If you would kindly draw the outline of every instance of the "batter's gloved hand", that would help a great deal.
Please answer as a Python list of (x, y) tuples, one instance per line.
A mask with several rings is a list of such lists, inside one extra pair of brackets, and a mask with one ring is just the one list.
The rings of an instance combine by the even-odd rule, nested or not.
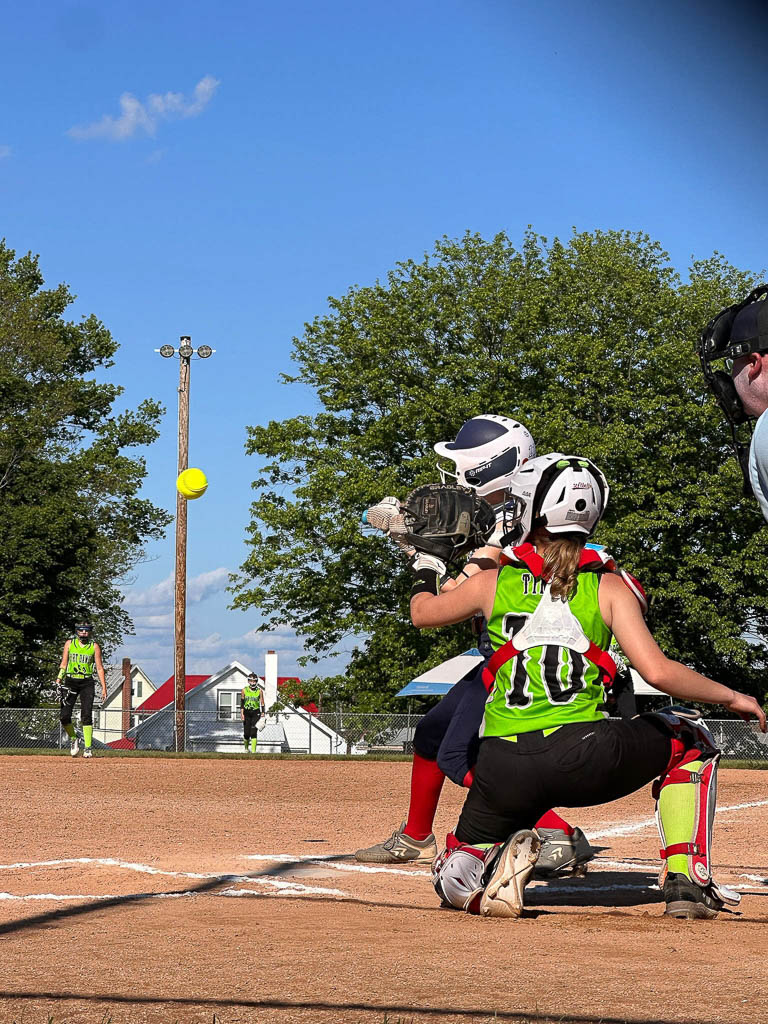
[(375, 505), (365, 510), (362, 519), (363, 524), (380, 530), (385, 533), (389, 532), (391, 520), (400, 513), (400, 500), (393, 496), (389, 496), (383, 498)]

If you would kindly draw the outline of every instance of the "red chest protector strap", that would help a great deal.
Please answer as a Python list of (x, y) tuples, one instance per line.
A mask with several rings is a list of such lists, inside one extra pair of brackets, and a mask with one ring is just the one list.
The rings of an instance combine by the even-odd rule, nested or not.
[[(529, 542), (513, 549), (514, 558), (503, 555), (500, 561), (500, 567), (521, 562), (527, 567), (535, 578), (541, 578), (544, 564), (543, 559)], [(500, 668), (521, 653), (510, 640), (495, 651), (484, 670), (482, 677), (486, 690), (490, 692)], [(588, 649), (582, 654), (601, 670), (601, 683), (605, 686), (612, 686), (618, 667), (608, 653), (590, 641)], [(612, 571), (616, 564), (612, 561), (606, 562), (595, 550), (583, 548), (579, 565), (579, 572), (592, 572)]]

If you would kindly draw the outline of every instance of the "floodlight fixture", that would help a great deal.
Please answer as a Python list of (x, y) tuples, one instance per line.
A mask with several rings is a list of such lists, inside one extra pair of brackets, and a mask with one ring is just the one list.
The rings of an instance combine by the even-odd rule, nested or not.
[(208, 358), (212, 355), (214, 351), (211, 346), (204, 344), (198, 347), (196, 351), (199, 358), (204, 359)]
[(160, 348), (155, 350), (157, 352), (164, 358), (172, 358), (175, 354), (175, 350), (173, 346), (169, 344), (163, 344)]
[(180, 338), (181, 343), (178, 350), (180, 358), (189, 359), (195, 351), (190, 343), (191, 339), (188, 337), (183, 336)]

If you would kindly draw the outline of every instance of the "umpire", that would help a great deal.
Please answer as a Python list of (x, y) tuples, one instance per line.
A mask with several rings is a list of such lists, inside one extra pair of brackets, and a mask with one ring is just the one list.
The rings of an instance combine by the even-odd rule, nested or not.
[(79, 696), (84, 746), (83, 755), (86, 759), (92, 757), (93, 710), (95, 686), (93, 677), (95, 670), (101, 684), (102, 701), (106, 701), (106, 684), (100, 646), (92, 638), (93, 624), (84, 621), (75, 626), (75, 636), (66, 642), (57, 679), (61, 694), (60, 707), (60, 720), (71, 741), (70, 756), (77, 757), (80, 748), (78, 736), (71, 721), (75, 703)]
[(264, 707), (263, 702), (263, 693), (258, 682), (258, 676), (254, 671), (248, 674), (246, 685), (241, 692), (241, 718), (243, 722), (244, 734), (244, 743), (246, 752), (250, 749), (250, 753), (255, 753), (257, 748), (257, 725), (263, 714)]

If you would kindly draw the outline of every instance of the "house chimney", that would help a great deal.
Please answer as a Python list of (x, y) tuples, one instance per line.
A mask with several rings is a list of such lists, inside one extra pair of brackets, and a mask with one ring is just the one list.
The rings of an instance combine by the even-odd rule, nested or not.
[(267, 651), (265, 658), (265, 687), (264, 692), (265, 708), (268, 712), (277, 699), (278, 657), (276, 651)]
[(130, 658), (123, 658), (122, 663), (122, 674), (123, 678), (122, 695), (122, 733), (124, 737), (131, 726), (132, 694), (131, 663)]

